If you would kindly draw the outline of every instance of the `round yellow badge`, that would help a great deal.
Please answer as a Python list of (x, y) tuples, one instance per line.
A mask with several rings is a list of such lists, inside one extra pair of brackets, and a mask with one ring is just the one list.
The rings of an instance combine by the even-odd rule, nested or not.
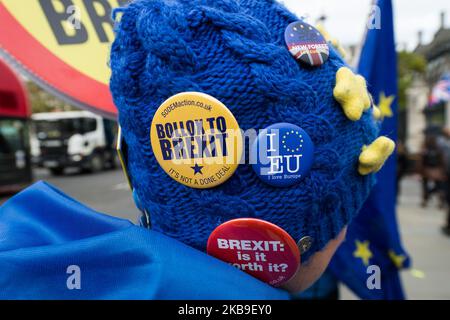
[(227, 107), (217, 99), (206, 94), (194, 92), (185, 92), (173, 96), (164, 102), (155, 113), (151, 126), (150, 136), (153, 152), (162, 169), (171, 177), (178, 182), (193, 188), (203, 189), (215, 187), (223, 183), (232, 176), (238, 166), (242, 156), (242, 134), (236, 119)]

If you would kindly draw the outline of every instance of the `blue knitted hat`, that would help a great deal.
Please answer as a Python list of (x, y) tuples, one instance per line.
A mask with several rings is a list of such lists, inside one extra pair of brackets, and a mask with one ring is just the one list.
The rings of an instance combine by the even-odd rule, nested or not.
[[(128, 146), (128, 168), (132, 183), (143, 205), (150, 214), (152, 228), (198, 249), (205, 251), (208, 237), (217, 226), (232, 219), (245, 217), (263, 219), (282, 227), (296, 240), (308, 235), (315, 240), (309, 254), (319, 251), (344, 228), (358, 212), (375, 182), (371, 168), (379, 169), (383, 161), (375, 161), (378, 145), (368, 151), (366, 163), (361, 164), (363, 147), (372, 144), (377, 137), (379, 129), (369, 105), (364, 105), (359, 115), (352, 114), (352, 108), (361, 106), (357, 96), (345, 96), (349, 85), (344, 84), (344, 90), (338, 88), (339, 70), (344, 82), (361, 83), (361, 77), (357, 77), (345, 68), (345, 63), (330, 45), (330, 59), (320, 67), (306, 67), (294, 59), (285, 44), (284, 35), (287, 26), (298, 19), (277, 2), (270, 0), (139, 0), (131, 3), (124, 11), (116, 28), (116, 39), (112, 47), (110, 64), (112, 69), (111, 88), (115, 103), (119, 110), (119, 119), (124, 138)], [(160, 105), (168, 98), (181, 92), (202, 92), (215, 97), (230, 109), (242, 129), (262, 129), (276, 123), (287, 122), (303, 128), (310, 136), (315, 146), (313, 167), (307, 177), (298, 184), (289, 188), (276, 188), (261, 181), (248, 164), (241, 164), (232, 177), (217, 188), (199, 190), (182, 185), (168, 176), (159, 165), (153, 154), (149, 136), (153, 116)], [(368, 96), (364, 83), (364, 89), (366, 102)]]

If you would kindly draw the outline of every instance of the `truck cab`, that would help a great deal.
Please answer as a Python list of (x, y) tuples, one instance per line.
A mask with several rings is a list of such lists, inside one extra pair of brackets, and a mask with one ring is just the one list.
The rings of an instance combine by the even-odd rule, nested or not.
[(32, 175), (29, 136), (30, 108), (28, 97), (24, 86), (21, 80), (9, 66), (4, 61), (0, 60), (0, 194), (17, 192), (26, 187), (32, 182)]
[(38, 146), (38, 151), (34, 161), (39, 166), (49, 169), (53, 174), (58, 175), (62, 174), (65, 168), (74, 167), (86, 172), (95, 172), (116, 166), (116, 154), (115, 149), (117, 124), (114, 121), (105, 119), (90, 112), (86, 111), (71, 111), (67, 112), (36, 113), (32, 116), (34, 133)]

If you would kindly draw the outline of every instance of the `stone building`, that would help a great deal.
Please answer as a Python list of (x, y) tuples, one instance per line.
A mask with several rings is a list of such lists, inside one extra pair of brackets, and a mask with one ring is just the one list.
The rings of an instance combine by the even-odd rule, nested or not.
[(445, 13), (441, 13), (441, 22), (439, 30), (435, 34), (433, 40), (428, 44), (423, 44), (421, 31), (419, 34), (419, 43), (414, 52), (423, 56), (427, 61), (427, 68), (425, 77), (416, 77), (411, 86), (407, 91), (406, 126), (406, 145), (410, 153), (416, 154), (420, 151), (423, 141), (425, 130), (438, 132), (440, 128), (446, 127), (450, 128), (450, 102), (442, 103), (432, 106), (428, 106), (429, 96), (432, 89), (443, 75), (450, 71), (450, 29), (446, 27), (446, 17)]

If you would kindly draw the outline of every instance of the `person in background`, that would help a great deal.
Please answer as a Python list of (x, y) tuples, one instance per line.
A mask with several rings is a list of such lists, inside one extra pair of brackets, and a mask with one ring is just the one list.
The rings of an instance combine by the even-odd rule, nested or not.
[(441, 135), (437, 141), (439, 146), (443, 152), (445, 163), (445, 171), (447, 179), (447, 182), (445, 186), (445, 195), (447, 206), (447, 217), (446, 222), (442, 229), (445, 235), (450, 236), (450, 128), (444, 128)]
[(406, 147), (402, 141), (398, 141), (397, 150), (397, 189), (396, 187), (397, 193), (397, 202), (399, 198), (399, 197), (401, 193), (401, 181), (408, 171), (408, 152), (406, 148)]
[(444, 200), (443, 193), (444, 195), (446, 177), (445, 168), (445, 159), (443, 150), (439, 147), (436, 135), (426, 135), (424, 146), (421, 154), (419, 166), (419, 171), (422, 177), (422, 207), (426, 207), (431, 196), (437, 192), (440, 196), (440, 206), (443, 207)]

